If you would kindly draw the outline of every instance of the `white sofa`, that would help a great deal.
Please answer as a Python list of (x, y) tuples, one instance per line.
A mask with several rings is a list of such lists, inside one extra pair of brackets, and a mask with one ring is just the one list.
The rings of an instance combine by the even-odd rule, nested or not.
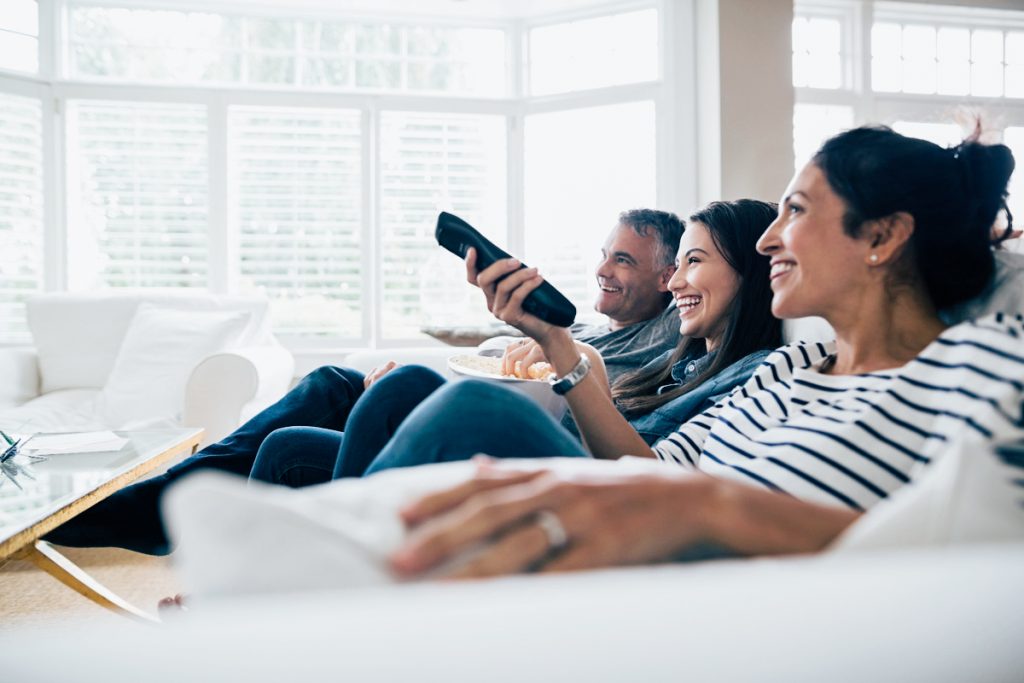
[[(136, 428), (178, 425), (205, 428), (207, 443), (218, 440), (287, 391), (293, 377), (294, 360), (289, 352), (278, 344), (270, 331), (267, 299), (260, 297), (220, 297), (204, 294), (147, 291), (85, 294), (62, 293), (37, 296), (26, 303), (33, 347), (0, 348), (0, 428), (20, 432)], [(175, 373), (167, 387), (153, 387), (153, 393), (177, 390), (172, 410), (120, 419), (108, 408), (119, 397), (110, 395), (112, 373), (119, 370), (131, 382), (132, 358), (125, 358), (125, 336), (134, 331), (136, 342), (144, 343), (137, 315), (147, 310), (153, 320), (166, 322), (165, 328), (151, 328), (174, 353), (173, 323), (178, 322), (197, 356), (189, 361), (187, 349), (183, 349), (182, 368), (165, 368)], [(231, 333), (219, 339), (204, 339), (204, 326)], [(138, 368), (136, 380), (143, 382), (144, 368)]]

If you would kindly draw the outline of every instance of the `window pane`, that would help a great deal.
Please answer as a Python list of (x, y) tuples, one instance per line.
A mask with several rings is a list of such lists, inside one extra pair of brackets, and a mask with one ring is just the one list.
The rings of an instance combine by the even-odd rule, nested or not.
[(852, 107), (828, 105), (796, 104), (794, 108), (794, 140), (795, 166), (797, 170), (801, 169), (825, 140), (839, 132), (852, 127), (854, 115)]
[(42, 199), (42, 113), (39, 100), (0, 94), (0, 256), (0, 343), (24, 343), (29, 341), (23, 303), (26, 298), (42, 289), (43, 204)]
[(959, 144), (963, 137), (961, 129), (957, 124), (909, 121), (901, 120), (893, 123), (892, 128), (900, 134), (927, 140), (944, 147), (950, 147)]
[(874, 24), (872, 28), (871, 43), (872, 56), (882, 58), (899, 58), (902, 54), (902, 27), (898, 24), (880, 22)]
[(939, 94), (964, 95), (968, 94), (970, 86), (970, 34), (967, 29), (945, 28), (939, 28), (937, 35), (938, 67), (938, 90)]
[(607, 235), (615, 225), (620, 211), (643, 207), (656, 207), (656, 173), (655, 108), (652, 102), (634, 103), (533, 115), (526, 119), (525, 235), (526, 243), (525, 258), (529, 264), (538, 266), (545, 277), (575, 303), (581, 319), (597, 319), (592, 309), (597, 291), (594, 271)]
[(286, 17), (244, 17), (194, 12), (71, 6), (68, 50), (73, 75), (120, 80), (188, 83), (225, 82), (383, 90), (412, 90), (499, 97), (507, 93), (506, 32), (499, 29), (422, 27), (396, 24), (366, 24), (296, 20)]
[(73, 290), (106, 287), (204, 287), (207, 283), (207, 194), (208, 174), (205, 106), (81, 101), (69, 107), (69, 229), (70, 279)]
[(972, 61), (971, 94), (979, 96), (1003, 96), (1003, 35), (1001, 31), (983, 30), (974, 30), (972, 36)]
[(3, 12), (0, 15), (0, 68), (34, 73), (38, 71), (38, 8), (36, 0), (3, 0)]
[(478, 291), (465, 282), (465, 270), (455, 257), (438, 247), (434, 238), (437, 213), (443, 209), (464, 218), (498, 244), (507, 248), (506, 133), (503, 116), (392, 112), (381, 115), (380, 199), (380, 276), (383, 289), (381, 305), (382, 335), (389, 339), (419, 337), (422, 325), (493, 322)]
[(33, 73), (38, 71), (38, 38), (8, 31), (0, 30), (0, 69), (6, 69)]
[(1011, 31), (1006, 34), (1006, 49), (1005, 60), (1007, 64), (1016, 65), (1024, 65), (1024, 32), (1018, 31)]
[(903, 64), (901, 59), (881, 58), (872, 58), (872, 89), (879, 92), (897, 92), (901, 89)]
[(1024, 65), (1008, 65), (1006, 68), (1006, 87), (1005, 96), (1010, 97), (1020, 98), (1024, 97)]
[(234, 107), (230, 112), (231, 203), (237, 222), (240, 283), (242, 291), (259, 291), (270, 298), (277, 333), (357, 338), (362, 333), (361, 156), (361, 113), (341, 110)]
[(529, 30), (529, 89), (532, 95), (540, 95), (589, 89), (655, 80), (658, 76), (658, 16), (655, 8), (538, 27)]

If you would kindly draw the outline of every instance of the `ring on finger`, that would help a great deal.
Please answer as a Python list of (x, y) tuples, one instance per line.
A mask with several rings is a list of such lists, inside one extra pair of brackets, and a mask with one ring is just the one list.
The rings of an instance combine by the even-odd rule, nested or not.
[(536, 523), (544, 533), (547, 539), (550, 552), (556, 552), (564, 548), (568, 543), (569, 537), (564, 525), (559, 517), (553, 512), (549, 510), (543, 510), (536, 514)]

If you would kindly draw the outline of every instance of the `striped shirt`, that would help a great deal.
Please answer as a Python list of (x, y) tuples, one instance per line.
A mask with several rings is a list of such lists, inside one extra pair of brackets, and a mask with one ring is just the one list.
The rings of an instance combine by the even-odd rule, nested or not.
[(774, 351), (745, 384), (653, 446), (658, 458), (714, 475), (782, 492), (804, 500), (865, 510), (920, 474), (921, 468), (957, 442), (988, 448), (992, 443), (1024, 438), (1022, 394), (1024, 390), (1024, 317), (997, 314), (948, 328), (916, 358), (901, 368), (864, 374), (837, 376), (821, 374), (818, 370), (835, 348), (834, 343), (797, 342)]

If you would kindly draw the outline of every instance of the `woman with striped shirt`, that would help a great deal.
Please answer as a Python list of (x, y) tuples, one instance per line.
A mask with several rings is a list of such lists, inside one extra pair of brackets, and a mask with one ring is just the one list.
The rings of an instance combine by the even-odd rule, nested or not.
[[(1024, 323), (1019, 316), (996, 315), (947, 328), (937, 312), (979, 295), (993, 275), (993, 254), (989, 234), (1004, 205), (1013, 159), (1007, 147), (967, 140), (951, 150), (897, 134), (886, 128), (860, 128), (832, 137), (788, 185), (776, 219), (760, 239), (757, 250), (771, 258), (772, 311), (780, 318), (823, 316), (837, 333), (829, 344), (799, 342), (775, 351), (744, 385), (652, 447), (618, 425), (622, 419), (592, 376), (583, 376), (566, 395), (591, 451), (599, 458), (625, 453), (656, 458), (681, 466), (664, 474), (579, 479), (541, 472), (511, 473), (485, 467), (475, 480), (416, 502), (403, 512), (407, 523), (418, 529), (393, 559), (396, 571), (410, 576), (429, 569), (484, 539), (492, 540), (488, 550), (458, 572), (475, 577), (539, 567), (554, 570), (665, 560), (702, 541), (742, 554), (805, 552), (823, 548), (866, 509), (915, 478), (927, 464), (951, 449), (989, 449), (994, 442), (1024, 437)], [(520, 308), (523, 298), (542, 281), (536, 274), (501, 261), (478, 274), (492, 313), (537, 339), (561, 377), (581, 366), (579, 353), (560, 330), (535, 319)]]

